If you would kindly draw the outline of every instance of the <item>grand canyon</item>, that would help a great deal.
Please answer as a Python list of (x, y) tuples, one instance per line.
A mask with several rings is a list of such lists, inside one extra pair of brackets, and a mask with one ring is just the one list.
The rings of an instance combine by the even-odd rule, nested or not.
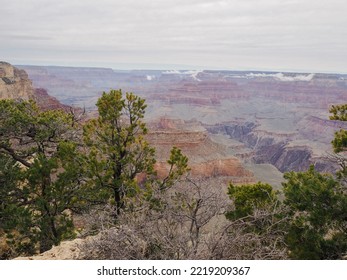
[[(8, 88), (13, 87), (13, 92), (17, 90), (18, 97), (23, 97), (24, 91), (51, 108), (57, 108), (59, 102), (66, 105), (84, 108), (92, 116), (96, 110), (95, 104), (102, 92), (112, 89), (121, 89), (125, 92), (133, 92), (146, 100), (147, 106), (145, 119), (150, 129), (149, 140), (156, 148), (158, 160), (157, 169), (161, 170), (165, 169), (165, 160), (168, 155), (168, 147), (177, 146), (188, 156), (192, 175), (213, 178), (240, 183), (261, 181), (270, 183), (277, 188), (281, 187), (283, 173), (289, 171), (303, 171), (313, 164), (317, 170), (324, 172), (333, 171), (338, 167), (329, 159), (332, 152), (331, 141), (335, 131), (347, 128), (344, 122), (329, 120), (329, 109), (332, 104), (347, 103), (347, 75), (314, 73), (286, 73), (253, 71), (165, 70), (141, 70), (123, 71), (106, 68), (93, 68), (19, 65), (11, 70), (2, 66), (1, 98), (10, 97)], [(30, 79), (33, 87), (24, 83)]]
[[(80, 122), (84, 124), (98, 116), (96, 103), (104, 92), (120, 88), (124, 92), (132, 92), (144, 99), (147, 105), (144, 120), (149, 131), (143, 136), (155, 149), (156, 162), (153, 166), (160, 181), (169, 175), (172, 167), (168, 163), (171, 147), (177, 147), (188, 159), (188, 181), (179, 181), (172, 192), (168, 191), (165, 199), (174, 205), (157, 212), (149, 203), (151, 213), (160, 216), (148, 219), (145, 214), (139, 221), (127, 220), (113, 221), (107, 230), (102, 223), (108, 206), (103, 204), (101, 211), (91, 206), (86, 213), (65, 209), (63, 216), (70, 212), (77, 239), (66, 240), (58, 246), (51, 246), (34, 256), (12, 254), (20, 259), (88, 259), (109, 258), (117, 248), (121, 248), (115, 259), (130, 258), (117, 243), (121, 234), (129, 235), (134, 240), (125, 242), (122, 246), (140, 246), (134, 253), (145, 252), (142, 247), (150, 246), (146, 237), (159, 233), (158, 239), (168, 237), (160, 231), (152, 233), (138, 229), (152, 230), (153, 219), (158, 222), (157, 226), (166, 228), (166, 218), (176, 228), (172, 232), (180, 243), (182, 238), (191, 237), (194, 230), (192, 221), (196, 221), (197, 240), (204, 240), (208, 246), (214, 242), (225, 255), (217, 256), (199, 255), (195, 251), (182, 258), (203, 258), (287, 259), (287, 252), (280, 244), (273, 255), (267, 255), (272, 245), (283, 242), (284, 234), (270, 229), (276, 224), (270, 224), (268, 232), (253, 236), (256, 248), (260, 248), (259, 255), (254, 255), (254, 251), (248, 252), (240, 244), (249, 244), (247, 227), (249, 222), (240, 219), (240, 225), (228, 224), (228, 209), (234, 209), (227, 203), (233, 186), (241, 188), (263, 187), (261, 182), (270, 184), (282, 201), (282, 189), (285, 185), (284, 172), (312, 172), (311, 165), (321, 174), (338, 172), (339, 168), (331, 143), (335, 131), (347, 130), (347, 122), (329, 119), (330, 106), (347, 102), (347, 75), (337, 74), (261, 72), (253, 71), (140, 70), (124, 71), (102, 68), (13, 65), (0, 61), (0, 98), (22, 101), (34, 100), (43, 113), (58, 109), (68, 112)], [(274, 199), (275, 207), (253, 213), (255, 226), (269, 218), (272, 222), (280, 217), (276, 212), (278, 204)], [(0, 238), (1, 258), (11, 257), (10, 248), (5, 238)], [(144, 191), (146, 174), (140, 172), (135, 179)], [(178, 211), (189, 211), (187, 215), (180, 212), (170, 212), (178, 202), (174, 199), (182, 199), (182, 208)], [(119, 216), (130, 217), (137, 211), (126, 211)], [(173, 249), (185, 250), (187, 246), (183, 243)], [(237, 228), (247, 226), (241, 236)], [(224, 250), (225, 243), (231, 246), (228, 250)], [(178, 216), (189, 220), (175, 220)], [(265, 246), (262, 242), (270, 242), (271, 246)], [(188, 247), (196, 241), (187, 241)], [(267, 194), (268, 200), (275, 192)], [(108, 250), (111, 255), (101, 255)], [(98, 231), (91, 230), (96, 224)], [(208, 211), (200, 213), (205, 206)], [(278, 223), (286, 223), (285, 218)], [(184, 228), (177, 231), (176, 226)], [(145, 254), (139, 258), (148, 258)], [(76, 135), (81, 137), (80, 130)]]

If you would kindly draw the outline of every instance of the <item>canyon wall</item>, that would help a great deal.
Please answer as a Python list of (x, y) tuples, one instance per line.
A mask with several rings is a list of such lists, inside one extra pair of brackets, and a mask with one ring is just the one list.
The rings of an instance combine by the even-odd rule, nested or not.
[(0, 99), (17, 99), (28, 100), (34, 97), (34, 91), (31, 80), (29, 80), (27, 73), (23, 70), (19, 70), (18, 68), (14, 67), (10, 64), (5, 62), (0, 62)]
[(246, 169), (238, 158), (230, 155), (225, 152), (225, 147), (211, 140), (207, 131), (201, 124), (195, 121), (185, 122), (181, 120), (164, 118), (157, 121), (149, 123), (150, 132), (146, 139), (156, 148), (156, 154), (158, 161), (156, 165), (156, 169), (160, 177), (164, 177), (169, 171), (169, 164), (166, 162), (170, 155), (171, 148), (175, 146), (181, 149), (182, 153), (188, 157), (189, 161), (190, 175), (194, 177), (212, 178), (219, 177), (225, 177), (229, 181), (236, 183), (245, 182), (255, 182), (252, 171)]
[(247, 158), (259, 164), (264, 163), (268, 163), (273, 165), (282, 172), (293, 171), (303, 171), (313, 164), (318, 171), (333, 172), (339, 167), (327, 159), (328, 153), (331, 149), (329, 143), (319, 143), (322, 149), (318, 151), (312, 147), (315, 143), (314, 135), (312, 132), (313, 128), (318, 128), (318, 131), (330, 131), (326, 138), (333, 138), (333, 132), (332, 128), (338, 128), (347, 124), (334, 121), (323, 121), (318, 118), (309, 118), (309, 121), (315, 123), (316, 127), (313, 125), (306, 127), (309, 131), (306, 136), (305, 141), (300, 140), (301, 133), (290, 133), (286, 134), (263, 131), (257, 129), (258, 125), (250, 122), (240, 123), (234, 123), (211, 125), (205, 125), (206, 129), (213, 134), (224, 134), (244, 144), (253, 151), (246, 156), (239, 155), (239, 157)]
[(30, 100), (35, 100), (40, 109), (44, 110), (61, 109), (68, 111), (70, 110), (71, 106), (65, 105), (61, 103), (58, 99), (48, 94), (47, 90), (43, 88), (34, 88), (32, 82), (29, 78), (25, 70), (21, 70), (17, 68), (6, 62), (0, 62), (0, 99)]
[[(49, 93), (69, 104), (79, 104), (95, 111), (95, 104), (102, 91), (112, 88), (132, 92), (146, 99), (148, 106), (146, 110), (146, 122), (157, 120), (163, 117), (184, 120), (186, 126), (194, 118), (208, 130), (204, 132), (191, 125), (189, 129), (181, 127), (157, 127), (154, 134), (148, 136), (157, 148), (158, 157), (164, 162), (170, 147), (175, 145), (183, 149), (188, 153), (192, 164), (199, 166), (199, 163), (235, 157), (242, 163), (271, 164), (282, 172), (293, 170), (298, 171), (305, 170), (312, 163), (321, 171), (333, 171), (337, 167), (325, 158), (332, 152), (331, 143), (335, 131), (347, 126), (338, 122), (329, 121), (329, 107), (333, 104), (347, 103), (347, 75), (339, 74), (290, 73), (246, 71), (217, 71), (173, 70), (169, 71), (149, 70), (120, 71), (101, 68), (42, 67), (22, 66), (32, 78), (36, 87), (47, 88)], [(217, 145), (210, 137), (221, 134), (225, 139)], [(214, 153), (219, 157), (213, 158)], [(204, 170), (201, 166), (197, 169)]]

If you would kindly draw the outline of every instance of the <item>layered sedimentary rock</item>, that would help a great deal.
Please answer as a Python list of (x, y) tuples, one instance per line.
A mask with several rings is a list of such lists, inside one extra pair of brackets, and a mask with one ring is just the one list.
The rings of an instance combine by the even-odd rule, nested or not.
[[(235, 157), (230, 157), (232, 158), (217, 159), (196, 163), (193, 158), (189, 163), (189, 175), (193, 177), (208, 178), (225, 177), (227, 182), (231, 181), (234, 183), (253, 183), (255, 180), (252, 172), (246, 169), (242, 164), (239, 159)], [(164, 178), (168, 173), (170, 168), (169, 164), (163, 161), (156, 163), (155, 168), (159, 177)]]
[(10, 64), (5, 62), (0, 62), (0, 99), (17, 99), (28, 100), (34, 97), (34, 92), (31, 80), (29, 80), (28, 76), (24, 70), (19, 70), (18, 68), (14, 67)]
[(53, 110), (62, 109), (66, 111), (69, 111), (71, 107), (72, 106), (68, 106), (61, 103), (55, 98), (51, 96), (47, 93), (47, 90), (40, 88), (38, 88), (34, 90), (34, 96), (33, 98), (37, 103), (40, 108), (44, 110)]
[(165, 118), (162, 118), (156, 122), (149, 123), (150, 131), (148, 136), (148, 140), (156, 149), (156, 153), (159, 161), (156, 165), (156, 169), (160, 177), (164, 177), (169, 172), (169, 166), (166, 162), (170, 155), (170, 149), (175, 146), (181, 149), (183, 153), (189, 158), (189, 162), (190, 174), (195, 177), (203, 177), (207, 178), (216, 177), (229, 177), (230, 180), (236, 182), (254, 182), (253, 173), (244, 167), (239, 159), (226, 153), (225, 148), (221, 145), (212, 141), (209, 136), (207, 130), (202, 127), (199, 123), (195, 121), (187, 122)]
[(251, 82), (247, 86), (247, 91), (251, 93), (255, 94), (259, 97), (275, 101), (279, 101), (283, 103), (294, 103), (303, 104), (307, 103), (323, 109), (327, 108), (335, 100), (341, 100), (346, 99), (347, 89), (335, 83), (330, 83), (322, 84), (318, 82), (310, 81), (312, 82), (292, 82), (256, 80)]
[[(314, 122), (310, 125), (306, 126), (305, 138), (301, 134), (304, 129), (294, 133), (277, 133), (258, 129), (258, 125), (251, 122), (239, 123), (235, 122), (213, 125), (204, 125), (209, 132), (215, 134), (223, 134), (227, 135), (232, 139), (238, 140), (253, 151), (245, 155), (240, 154), (239, 157), (243, 156), (259, 164), (265, 163), (269, 163), (273, 165), (282, 172), (293, 171), (303, 171), (313, 164), (318, 171), (336, 171), (337, 166), (326, 159), (328, 152), (331, 151), (330, 140), (334, 131), (342, 126), (345, 127), (344, 123), (333, 121), (323, 121), (318, 118), (310, 118), (303, 123)], [(319, 134), (321, 143), (315, 139)]]
[(150, 100), (159, 100), (163, 102), (168, 105), (179, 104), (185, 104), (199, 106), (215, 106), (220, 105), (223, 100), (228, 99), (234, 100), (235, 99), (248, 99), (250, 95), (246, 92), (235, 83), (230, 81), (220, 80), (213, 80), (211, 81), (203, 81), (199, 82), (195, 81), (191, 82), (181, 81), (177, 86), (171, 87), (167, 93), (163, 94), (159, 93), (150, 95)]
[(26, 72), (17, 68), (6, 62), (0, 62), (0, 99), (34, 100), (42, 110), (62, 109), (68, 111), (70, 108), (70, 106), (61, 104), (56, 98), (49, 95), (46, 89), (40, 88), (34, 88), (31, 81), (28, 76)]
[[(162, 71), (156, 70), (122, 71), (98, 68), (42, 67), (24, 66), (37, 87), (47, 88), (49, 93), (69, 104), (78, 104), (94, 110), (96, 101), (102, 91), (112, 88), (130, 91), (145, 98), (148, 105), (146, 112), (147, 121), (165, 116), (187, 120), (195, 119), (207, 125), (214, 125), (208, 129), (209, 133), (217, 133), (241, 142), (246, 148), (234, 146), (230, 148), (231, 154), (243, 161), (272, 164), (282, 171), (303, 170), (310, 164), (315, 164), (319, 170), (326, 171), (331, 170), (335, 167), (324, 159), (326, 153), (332, 153), (331, 142), (335, 131), (342, 128), (340, 123), (328, 121), (329, 105), (347, 103), (347, 75), (337, 74), (291, 73), (236, 71)], [(185, 140), (189, 130), (169, 128), (155, 129), (159, 155), (173, 145), (186, 148), (191, 160), (196, 158), (196, 163), (213, 160), (209, 155), (203, 155), (202, 150), (208, 150), (216, 145), (209, 136), (193, 127), (189, 141)], [(212, 148), (210, 154), (216, 153)]]

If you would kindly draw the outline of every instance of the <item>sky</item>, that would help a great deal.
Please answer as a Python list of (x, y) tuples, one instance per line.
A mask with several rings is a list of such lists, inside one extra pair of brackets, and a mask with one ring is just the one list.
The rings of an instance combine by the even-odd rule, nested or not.
[(0, 60), (19, 65), (47, 65), (109, 67), (116, 69), (211, 69), (281, 71), (347, 73), (347, 0), (146, 0), (0, 0)]

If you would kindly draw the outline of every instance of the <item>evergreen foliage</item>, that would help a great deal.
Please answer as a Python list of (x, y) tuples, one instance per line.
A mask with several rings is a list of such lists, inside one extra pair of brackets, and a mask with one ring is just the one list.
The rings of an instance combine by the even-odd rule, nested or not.
[(79, 195), (79, 189), (82, 173), (76, 144), (73, 140), (74, 132), (71, 115), (59, 110), (41, 112), (33, 101), (0, 100), (0, 164), (1, 170), (0, 174), (1, 188), (1, 226), (7, 237), (8, 242), (14, 254), (22, 253), (31, 254), (37, 251), (43, 252), (58, 244), (62, 239), (70, 238), (75, 235), (71, 217), (68, 211), (75, 207), (74, 202)]
[(305, 172), (292, 172), (286, 173), (284, 177), (287, 181), (283, 183), (285, 198), (284, 203), (288, 206), (290, 210), (288, 214), (291, 218), (288, 230), (287, 238), (287, 242), (291, 257), (295, 259), (340, 259), (347, 253), (347, 197), (340, 185), (331, 175), (318, 173), (311, 165), (309, 170)]
[(227, 213), (227, 218), (234, 219), (243, 218), (253, 214), (255, 209), (263, 209), (274, 203), (277, 200), (276, 195), (272, 188), (269, 184), (259, 182), (255, 184), (237, 185), (229, 184), (228, 193), (229, 197), (233, 200), (234, 206), (234, 210)]
[[(340, 130), (336, 132), (335, 133), (335, 137), (332, 141), (332, 144), (334, 148), (334, 151), (337, 153), (344, 151), (347, 149), (347, 131), (343, 129)], [(333, 114), (330, 118), (332, 120), (347, 121), (347, 104), (342, 104), (344, 105), (333, 105), (330, 110), (330, 113)]]
[(89, 183), (97, 201), (114, 204), (117, 216), (121, 209), (125, 207), (125, 198), (133, 196), (139, 192), (139, 185), (136, 178), (141, 172), (147, 176), (154, 175), (155, 151), (144, 138), (148, 131), (143, 119), (146, 106), (145, 101), (132, 93), (126, 93), (125, 98), (120, 90), (112, 90), (108, 93), (104, 92), (102, 96), (97, 103), (99, 115), (97, 119), (90, 120), (83, 128), (84, 143), (88, 149), (87, 154), (86, 161), (88, 173), (87, 175)]
[[(168, 162), (168, 175), (160, 180), (155, 171), (155, 151), (146, 140), (147, 128), (143, 120), (146, 107), (145, 100), (131, 93), (123, 94), (121, 90), (112, 90), (104, 93), (97, 103), (99, 117), (90, 120), (81, 128), (76, 122), (75, 116), (60, 110), (40, 111), (34, 101), (0, 100), (0, 238), (7, 238), (8, 250), (0, 253), (0, 258), (9, 258), (24, 254), (28, 255), (45, 251), (62, 241), (76, 236), (73, 220), (74, 213), (92, 212), (94, 205), (112, 205), (113, 210), (109, 212), (112, 227), (118, 227), (117, 237), (130, 234), (124, 228), (137, 228), (139, 234), (134, 231), (129, 238), (135, 242), (140, 238), (147, 244), (146, 258), (173, 256), (178, 258), (195, 256), (201, 258), (208, 252), (211, 259), (226, 256), (231, 259), (235, 255), (248, 258), (254, 251), (259, 258), (326, 259), (341, 259), (347, 255), (347, 227), (346, 160), (343, 153), (347, 147), (347, 133), (344, 129), (336, 132), (333, 147), (337, 154), (341, 170), (335, 176), (317, 172), (312, 166), (305, 172), (289, 172), (284, 175), (283, 198), (266, 183), (235, 185), (230, 183), (227, 193), (232, 203), (228, 206), (214, 191), (205, 192), (206, 188), (188, 178), (181, 179), (189, 171), (188, 159), (177, 147), (173, 147)], [(209, 237), (203, 229), (209, 222), (222, 213), (229, 221), (218, 231), (215, 239)], [(347, 121), (347, 105), (331, 106), (332, 120)], [(118, 245), (128, 243), (110, 238), (112, 253)], [(125, 248), (117, 248), (118, 256)], [(235, 238), (243, 242), (239, 247)], [(141, 255), (140, 251), (128, 255)], [(98, 251), (105, 251), (102, 244)], [(150, 229), (143, 230), (141, 225)], [(78, 140), (82, 135), (83, 142)]]

